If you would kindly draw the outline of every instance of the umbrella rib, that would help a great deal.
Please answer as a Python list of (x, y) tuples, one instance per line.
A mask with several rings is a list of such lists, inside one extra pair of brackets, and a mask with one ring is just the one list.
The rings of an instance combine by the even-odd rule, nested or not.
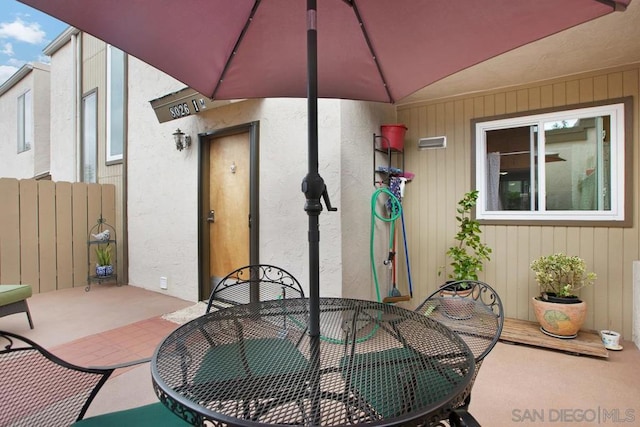
[(355, 1), (351, 0), (343, 0), (347, 3), (350, 4), (360, 25), (363, 35), (377, 69), (390, 103), (394, 103), (395, 101), (390, 92), (388, 84), (383, 72), (372, 44), (367, 31), (357, 7)]
[(227, 60), (221, 73), (220, 77), (216, 86), (211, 96), (212, 100), (216, 98), (216, 95), (223, 81), (232, 61), (236, 54), (238, 50), (240, 44), (243, 40), (252, 22), (256, 12), (258, 8), (261, 3), (261, 0), (256, 0), (248, 18), (235, 44), (231, 54)]

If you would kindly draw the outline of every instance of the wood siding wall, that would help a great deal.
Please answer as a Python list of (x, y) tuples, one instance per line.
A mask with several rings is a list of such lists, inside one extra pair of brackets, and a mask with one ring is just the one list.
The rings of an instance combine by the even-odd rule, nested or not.
[[(481, 278), (496, 288), (504, 304), (506, 316), (520, 319), (535, 320), (529, 300), (538, 294), (538, 288), (529, 266), (532, 260), (542, 255), (563, 252), (584, 258), (589, 269), (598, 273), (596, 285), (581, 290), (581, 297), (587, 302), (589, 309), (584, 329), (610, 329), (621, 331), (626, 339), (631, 339), (633, 298), (632, 285), (632, 261), (640, 259), (638, 216), (640, 205), (637, 195), (638, 183), (639, 124), (640, 64), (514, 88), (440, 100), (423, 104), (398, 107), (398, 121), (409, 127), (405, 141), (406, 169), (417, 175), (407, 186), (404, 202), (410, 249), (414, 302), (419, 302), (446, 279), (438, 274), (439, 267), (449, 264), (444, 252), (452, 244), (456, 229), (456, 203), (472, 186), (472, 142), (471, 119), (623, 97), (633, 95), (633, 167), (625, 173), (632, 174), (633, 223), (631, 228), (483, 225), (483, 239), (493, 250), (492, 259)], [(447, 136), (447, 149), (417, 151), (417, 141), (420, 137)]]
[[(113, 224), (117, 230), (124, 230), (124, 162), (118, 162), (108, 165), (106, 160), (107, 144), (106, 140), (107, 112), (107, 44), (100, 40), (86, 33), (83, 33), (83, 63), (82, 67), (83, 71), (82, 79), (83, 93), (85, 94), (93, 90), (97, 90), (97, 136), (98, 145), (97, 154), (97, 179), (100, 184), (113, 184), (116, 189), (115, 201), (116, 200), (117, 219)], [(117, 258), (118, 277), (123, 281), (128, 281), (126, 274), (126, 256), (125, 251), (126, 245), (122, 244), (123, 250), (118, 249)], [(119, 238), (123, 244), (126, 239), (124, 232)]]
[(115, 200), (115, 186), (107, 185), (30, 180), (19, 180), (7, 178), (0, 178), (0, 280), (2, 284), (22, 283), (31, 284), (34, 293), (44, 292), (61, 289), (86, 286), (89, 269), (87, 242), (89, 229), (96, 223), (101, 214), (111, 224), (116, 217)]

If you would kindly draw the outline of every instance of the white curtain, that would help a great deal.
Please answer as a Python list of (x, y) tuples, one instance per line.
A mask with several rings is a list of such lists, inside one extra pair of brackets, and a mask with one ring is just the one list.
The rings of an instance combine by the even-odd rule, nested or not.
[(491, 152), (487, 154), (487, 211), (493, 211), (502, 210), (501, 202), (499, 196), (500, 166), (500, 152)]

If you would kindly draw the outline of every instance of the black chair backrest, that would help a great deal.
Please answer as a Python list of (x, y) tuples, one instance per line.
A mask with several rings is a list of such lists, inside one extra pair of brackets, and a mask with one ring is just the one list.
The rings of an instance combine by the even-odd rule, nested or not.
[(279, 267), (266, 264), (259, 264), (245, 266), (237, 269), (230, 273), (217, 283), (211, 292), (206, 310), (206, 314), (210, 312), (212, 308), (218, 309), (230, 306), (260, 301), (274, 300), (284, 298), (304, 298), (304, 292), (297, 279), (290, 273)]
[(504, 324), (504, 315), (502, 303), (496, 291), (487, 284), (476, 280), (465, 280), (446, 283), (428, 297), (414, 310), (440, 321), (463, 338), (474, 354), (478, 370), (481, 360), (493, 349), (499, 338)]
[(66, 426), (82, 419), (86, 411), (96, 394), (115, 369), (85, 368), (65, 362), (31, 340), (9, 332), (0, 331), (0, 426)]
[(475, 369), (471, 382), (453, 402), (451, 407), (460, 409), (450, 413), (449, 419), (450, 425), (458, 425), (459, 416), (458, 412), (466, 414), (470, 417), (467, 411), (470, 403), (472, 389), (484, 358), (494, 347), (499, 339), (504, 323), (504, 313), (502, 303), (497, 293), (488, 284), (475, 280), (461, 280), (463, 281), (447, 282), (423, 301), (415, 310), (444, 324), (456, 333), (465, 341), (472, 351), (475, 358)]

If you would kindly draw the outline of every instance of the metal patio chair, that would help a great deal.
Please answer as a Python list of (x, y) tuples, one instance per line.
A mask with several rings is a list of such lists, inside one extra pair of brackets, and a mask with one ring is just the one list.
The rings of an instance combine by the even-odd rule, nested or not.
[(212, 290), (205, 313), (209, 313), (212, 308), (219, 309), (231, 306), (253, 302), (291, 298), (304, 298), (304, 291), (296, 278), (289, 272), (279, 267), (266, 264), (257, 264), (242, 267), (235, 270), (223, 278)]
[(151, 359), (144, 359), (107, 367), (82, 367), (66, 362), (27, 338), (8, 332), (0, 331), (0, 406), (0, 426), (34, 426), (65, 427), (70, 425), (86, 427), (129, 426), (170, 426), (183, 427), (188, 425), (159, 402), (131, 409), (85, 418), (86, 411), (101, 388), (116, 369), (132, 366), (147, 362)]
[(471, 395), (471, 391), (479, 370), (485, 357), (493, 349), (499, 338), (504, 324), (504, 315), (502, 303), (496, 291), (487, 284), (476, 280), (464, 280), (460, 281), (450, 282), (443, 285), (424, 300), (415, 310), (442, 323), (459, 335), (467, 344), (473, 352), (475, 359), (475, 372), (469, 386), (459, 395), (453, 411), (449, 414), (449, 424), (453, 426), (479, 426), (478, 422), (468, 411)]
[(31, 329), (35, 329), (27, 301), (28, 298), (32, 296), (32, 289), (31, 285), (25, 284), (2, 284), (0, 287), (0, 317), (23, 312), (25, 313)]
[[(217, 323), (226, 325), (220, 329), (206, 326), (207, 318), (194, 319), (194, 325), (211, 345), (201, 354), (203, 362), (196, 369), (192, 384), (183, 384), (196, 396), (204, 390), (209, 390), (203, 398), (214, 398), (221, 404), (242, 398), (241, 396), (229, 393), (225, 385), (231, 381), (249, 387), (264, 387), (266, 399), (269, 395), (271, 382), (284, 382), (289, 384), (288, 396), (306, 389), (306, 384), (299, 382), (305, 377), (301, 373), (308, 369), (308, 363), (297, 347), (304, 336), (294, 318), (287, 313), (284, 300), (292, 298), (304, 298), (304, 291), (296, 278), (290, 273), (279, 267), (267, 264), (246, 265), (231, 272), (218, 282), (211, 292), (205, 313), (237, 306), (235, 313), (240, 316), (220, 314), (225, 320)], [(281, 301), (283, 311), (266, 317), (260, 327), (262, 331), (272, 330), (272, 336), (258, 339), (246, 339), (245, 335), (252, 335), (252, 328), (243, 324), (242, 318), (250, 315), (254, 306), (247, 306), (245, 311), (241, 305), (265, 301)], [(287, 396), (281, 396), (277, 399), (268, 399), (263, 402), (244, 402), (241, 408), (247, 418), (258, 417)], [(274, 369), (264, 367), (262, 361), (269, 354), (294, 361)], [(185, 364), (194, 359), (193, 355), (182, 353), (181, 357), (185, 358)], [(211, 366), (226, 366), (221, 370), (212, 370)], [(303, 406), (302, 401), (297, 401), (298, 406)]]

